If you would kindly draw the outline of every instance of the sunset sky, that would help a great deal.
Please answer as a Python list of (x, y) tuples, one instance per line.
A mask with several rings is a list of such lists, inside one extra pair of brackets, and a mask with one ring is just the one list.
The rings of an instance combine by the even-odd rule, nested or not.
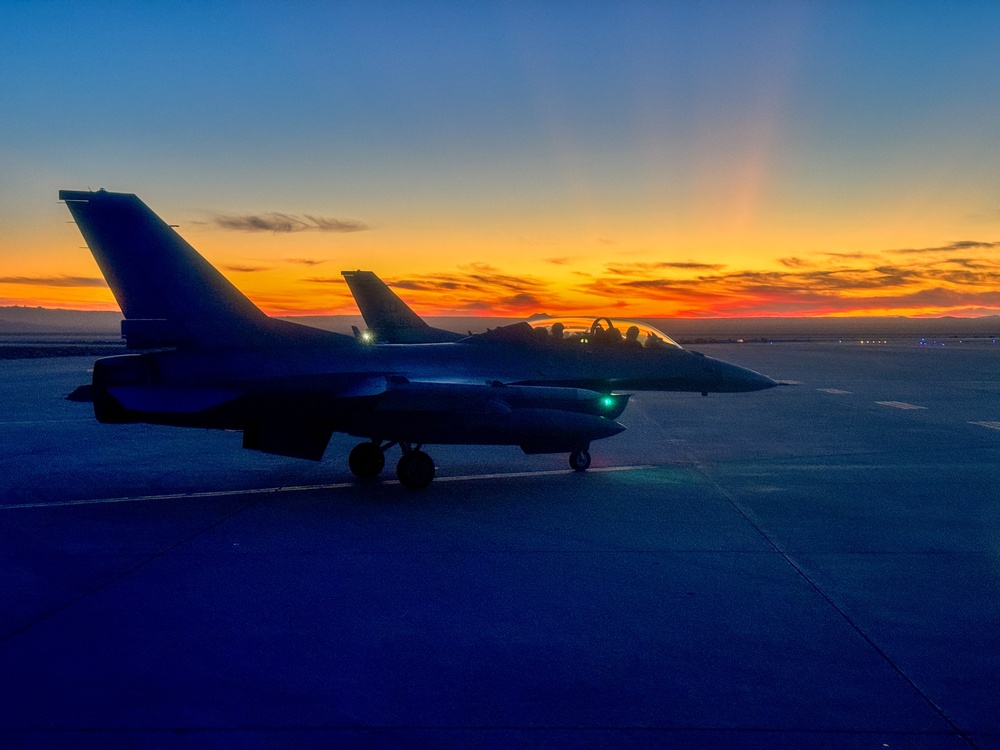
[(838, 2), (155, 3), (0, 2), (0, 304), (114, 310), (116, 305), (57, 192), (61, 188), (135, 192), (269, 314), (354, 313), (341, 269), (375, 270), (422, 314), (611, 313), (630, 316), (973, 315), (1000, 313), (1000, 3)]

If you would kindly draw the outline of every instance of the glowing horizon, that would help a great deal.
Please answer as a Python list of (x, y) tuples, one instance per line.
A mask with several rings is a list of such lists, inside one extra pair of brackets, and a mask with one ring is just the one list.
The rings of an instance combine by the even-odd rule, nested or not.
[[(633, 317), (709, 317), (976, 316), (1000, 313), (1000, 263), (992, 259), (1000, 241), (960, 240), (936, 246), (850, 252), (829, 251), (781, 257), (756, 267), (708, 261), (723, 254), (688, 253), (685, 260), (645, 260), (650, 254), (630, 250), (607, 238), (598, 238), (574, 254), (559, 254), (564, 248), (551, 240), (543, 245), (521, 242), (521, 257), (511, 253), (508, 268), (474, 259), (447, 267), (449, 252), (435, 232), (429, 241), (438, 251), (421, 251), (395, 231), (389, 241), (409, 246), (406, 252), (379, 247), (378, 232), (358, 220), (275, 213), (267, 215), (219, 216), (182, 222), (179, 231), (266, 313), (273, 315), (350, 315), (358, 312), (339, 271), (360, 268), (377, 271), (419, 314), (497, 317), (521, 317), (536, 313), (567, 314), (611, 311)], [(118, 308), (74, 224), (65, 221), (46, 241), (61, 244), (75, 243), (72, 262), (55, 274), (46, 271), (48, 260), (19, 274), (0, 277), (0, 306), (53, 307), (87, 310), (114, 310)], [(350, 263), (352, 244), (357, 257), (369, 257), (370, 263)], [(415, 258), (423, 266), (436, 256), (437, 268), (413, 268)], [(316, 222), (334, 227), (318, 230)]]

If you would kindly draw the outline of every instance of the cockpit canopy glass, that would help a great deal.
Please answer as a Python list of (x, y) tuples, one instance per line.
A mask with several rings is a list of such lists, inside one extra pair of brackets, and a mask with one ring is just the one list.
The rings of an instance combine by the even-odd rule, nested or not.
[(672, 338), (654, 327), (640, 321), (618, 318), (560, 317), (562, 318), (546, 318), (530, 321), (530, 325), (537, 331), (544, 330), (555, 340), (594, 345), (618, 345), (640, 348), (682, 348)]

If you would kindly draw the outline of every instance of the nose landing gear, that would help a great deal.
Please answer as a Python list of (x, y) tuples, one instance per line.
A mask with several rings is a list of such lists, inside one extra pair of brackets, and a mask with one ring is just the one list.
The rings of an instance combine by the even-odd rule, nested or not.
[(587, 470), (591, 463), (591, 457), (588, 449), (577, 449), (570, 453), (569, 458), (569, 465), (574, 471), (583, 472)]

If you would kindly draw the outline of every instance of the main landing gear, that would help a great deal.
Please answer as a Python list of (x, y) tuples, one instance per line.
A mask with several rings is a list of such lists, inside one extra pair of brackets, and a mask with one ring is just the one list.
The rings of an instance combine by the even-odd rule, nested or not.
[(383, 470), (385, 463), (384, 451), (379, 442), (372, 441), (358, 444), (350, 452), (348, 461), (351, 472), (356, 476), (363, 479), (373, 479)]
[[(435, 469), (433, 461), (429, 455), (420, 450), (421, 446), (403, 442), (399, 444), (404, 452), (397, 464), (396, 473), (401, 484), (408, 489), (423, 489), (433, 480)], [(362, 479), (373, 479), (381, 473), (385, 465), (385, 452), (397, 444), (394, 440), (382, 446), (381, 441), (370, 441), (356, 445), (350, 453), (348, 462), (352, 473)]]
[(406, 443), (402, 443), (403, 454), (397, 464), (396, 473), (401, 484), (408, 489), (422, 489), (428, 486), (433, 479), (435, 472), (435, 466), (433, 460), (417, 446), (416, 448), (411, 447)]
[[(421, 446), (405, 442), (392, 441), (383, 445), (381, 441), (374, 440), (357, 444), (349, 454), (349, 466), (352, 473), (362, 479), (373, 479), (381, 473), (385, 465), (385, 452), (399, 443), (402, 449), (402, 455), (396, 466), (396, 474), (401, 484), (409, 490), (423, 489), (431, 483), (435, 474), (435, 465), (430, 456), (421, 450)], [(583, 472), (591, 466), (591, 456), (587, 448), (573, 450), (569, 455), (569, 465), (574, 471)]]

